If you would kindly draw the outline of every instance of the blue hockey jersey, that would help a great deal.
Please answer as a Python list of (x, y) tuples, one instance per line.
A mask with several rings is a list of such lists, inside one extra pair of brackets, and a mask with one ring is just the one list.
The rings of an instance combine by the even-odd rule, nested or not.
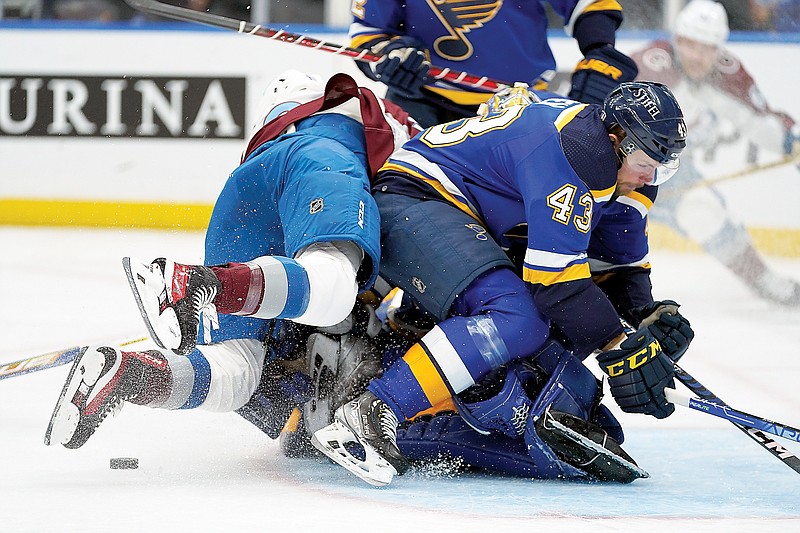
[[(615, 152), (600, 117), (600, 107), (557, 98), (526, 106), (514, 106), (485, 117), (474, 117), (431, 127), (404, 145), (384, 166), (375, 187), (398, 193), (447, 201), (482, 224), (499, 245), (507, 249), (522, 241), (525, 245), (522, 277), (530, 283), (540, 309), (580, 345), (601, 342), (621, 332), (617, 312), (591, 281), (592, 274), (627, 267), (649, 268), (646, 215), (655, 197), (656, 187), (645, 187), (623, 197), (614, 198), (617, 172)], [(585, 308), (592, 307), (593, 323), (586, 326)]]
[[(548, 18), (541, 2), (532, 0), (497, 0), (488, 2), (484, 0), (355, 0), (353, 4), (354, 21), (350, 28), (351, 46), (357, 48), (377, 38), (398, 35), (410, 36), (422, 43), (429, 52), (431, 64), (508, 82), (523, 81), (533, 84), (539, 78), (547, 78), (554, 74), (556, 63), (547, 41)], [(567, 34), (572, 35), (577, 19), (583, 15), (604, 12), (620, 19), (622, 9), (616, 0), (562, 0), (548, 2), (556, 13), (563, 18)], [(434, 82), (428, 88), (454, 102), (463, 105), (477, 105), (485, 101), (487, 93), (481, 90), (467, 91), (445, 82)], [(601, 40), (610, 39), (604, 35)], [(611, 40), (613, 44), (613, 26)]]

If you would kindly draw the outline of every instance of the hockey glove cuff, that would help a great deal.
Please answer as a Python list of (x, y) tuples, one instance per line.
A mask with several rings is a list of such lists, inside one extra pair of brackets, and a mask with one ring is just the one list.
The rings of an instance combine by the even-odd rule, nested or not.
[(606, 96), (621, 83), (634, 80), (638, 73), (638, 68), (636, 64), (631, 58), (615, 49), (612, 45), (608, 44), (591, 50), (586, 54), (585, 58), (578, 63), (572, 75), (572, 85), (568, 98), (590, 104), (602, 104)]
[(410, 37), (402, 36), (386, 40), (382, 40), (370, 46), (370, 53), (384, 56), (381, 61), (373, 63), (358, 63), (361, 70), (371, 79), (382, 82), (396, 91), (402, 96), (410, 98), (422, 98), (421, 88), (430, 80), (427, 75), (430, 65), (425, 53), (423, 44)]
[(671, 300), (655, 301), (643, 307), (632, 310), (631, 315), (641, 328), (646, 327), (659, 343), (664, 353), (676, 362), (682, 357), (687, 350), (694, 337), (694, 332), (689, 321), (678, 312), (679, 304)]
[(647, 327), (639, 330), (622, 342), (619, 348), (600, 354), (597, 358), (601, 368), (609, 377), (609, 383), (612, 395), (623, 412), (648, 414), (660, 419), (665, 418), (674, 412), (674, 405), (667, 401), (664, 391), (665, 386), (674, 387), (674, 373), (671, 362), (668, 358), (661, 356), (662, 348)]

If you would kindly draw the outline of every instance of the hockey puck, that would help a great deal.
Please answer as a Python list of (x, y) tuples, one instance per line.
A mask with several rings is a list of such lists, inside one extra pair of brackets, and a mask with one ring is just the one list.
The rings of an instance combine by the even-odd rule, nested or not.
[(118, 457), (116, 458), (110, 458), (110, 469), (138, 469), (138, 459), (130, 457)]

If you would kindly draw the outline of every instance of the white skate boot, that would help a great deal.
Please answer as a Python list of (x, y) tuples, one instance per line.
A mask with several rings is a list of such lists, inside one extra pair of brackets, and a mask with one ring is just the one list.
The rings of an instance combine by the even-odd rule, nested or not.
[(222, 289), (221, 282), (210, 268), (203, 266), (182, 265), (160, 257), (148, 265), (125, 256), (123, 266), (138, 307), (151, 336), (158, 346), (169, 349), (180, 355), (186, 355), (194, 349), (197, 341), (201, 312), (205, 310), (216, 322), (216, 310), (213, 304), (214, 299)]
[[(397, 446), (396, 439), (398, 420), (387, 404), (378, 398), (371, 392), (367, 392), (338, 408), (335, 413), (333, 423), (315, 432), (312, 437), (312, 444), (332, 460), (368, 483), (377, 486), (389, 484), (395, 475), (405, 473), (411, 465), (408, 459), (404, 457)], [(355, 456), (347, 445), (353, 443), (361, 445), (365, 456), (363, 460)]]

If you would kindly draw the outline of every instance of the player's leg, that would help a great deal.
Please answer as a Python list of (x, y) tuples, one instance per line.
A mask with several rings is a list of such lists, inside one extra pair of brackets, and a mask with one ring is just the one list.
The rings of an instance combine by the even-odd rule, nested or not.
[(409, 467), (393, 441), (397, 420), (412, 416), (465, 389), (493, 369), (511, 360), (531, 354), (547, 337), (548, 325), (536, 310), (525, 284), (512, 272), (509, 260), (475, 220), (448, 204), (434, 201), (422, 202), (399, 195), (376, 194), (381, 209), (383, 246), (382, 275), (416, 299), (421, 307), (440, 320), (448, 316), (451, 310), (465, 315), (448, 318), (435, 327), (385, 372), (383, 377), (370, 383), (368, 392), (337, 410), (335, 424), (316, 433), (314, 443), (321, 451), (358, 475), (364, 474), (352, 456), (343, 456), (336, 439), (351, 437), (391, 465), (380, 463), (380, 472), (401, 472)]
[[(232, 173), (216, 203), (206, 236), (206, 264), (211, 266), (183, 265), (162, 258), (146, 265), (126, 258), (124, 264), (133, 293), (152, 336), (158, 345), (185, 355), (193, 348), (203, 313), (210, 323), (204, 325), (202, 343), (232, 338), (224, 333), (229, 318), (217, 314), (264, 318), (286, 318), (307, 324), (329, 326), (345, 318), (352, 308), (358, 288), (357, 281), (367, 285), (375, 278), (379, 257), (377, 210), (368, 189), (368, 181), (362, 161), (349, 149), (337, 141), (311, 136), (301, 136), (270, 147)], [(210, 326), (216, 326), (217, 318), (223, 333), (215, 334)], [(324, 162), (317, 156), (325, 152)]]
[(499, 369), (473, 387), (454, 397), (459, 412), (443, 412), (417, 417), (400, 425), (398, 432), (398, 444), (403, 453), (416, 460), (429, 461), (444, 456), (493, 472), (528, 477), (629, 482), (646, 475), (619, 445), (623, 440), (621, 428), (611, 414), (600, 404), (601, 387), (589, 370), (577, 359), (555, 342), (550, 342), (535, 357), (535, 361), (519, 360)]
[(107, 346), (87, 348), (74, 362), (51, 419), (45, 439), (48, 444), (58, 442), (69, 448), (77, 448), (84, 444), (108, 415), (119, 410), (124, 402), (165, 409), (187, 409), (198, 408), (218, 412), (226, 412), (238, 409), (248, 401), (259, 383), (265, 355), (263, 342), (253, 339), (240, 339), (197, 348), (185, 356), (177, 356), (166, 350), (154, 350), (130, 352)]
[(765, 261), (754, 244), (751, 236), (743, 224), (730, 210), (721, 194), (713, 188), (703, 186), (697, 173), (688, 161), (681, 169), (681, 174), (666, 184), (664, 194), (658, 198), (651, 214), (653, 220), (666, 223), (681, 235), (699, 244), (703, 249), (727, 268), (760, 297), (779, 304), (791, 306), (800, 306), (800, 282), (777, 273)]

